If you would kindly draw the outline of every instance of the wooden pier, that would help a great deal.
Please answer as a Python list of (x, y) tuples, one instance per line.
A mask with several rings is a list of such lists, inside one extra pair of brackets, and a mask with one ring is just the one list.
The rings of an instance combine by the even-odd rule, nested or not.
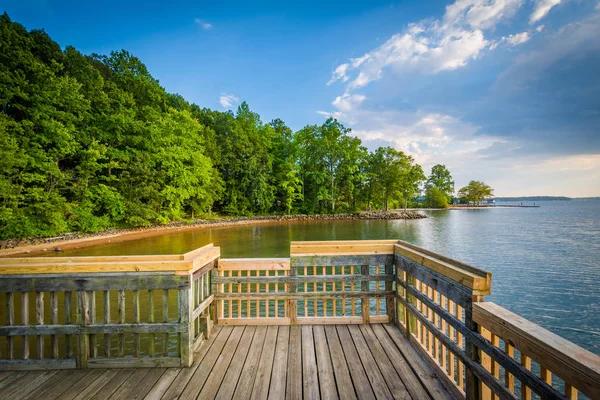
[(146, 256), (0, 258), (0, 375), (0, 398), (15, 399), (142, 399), (230, 399), (407, 398), (528, 399), (536, 397), (556, 399), (600, 398), (600, 358), (483, 298), (492, 290), (490, 273), (401, 241), (292, 242), (289, 259), (221, 259), (219, 248), (211, 245), (180, 255)]

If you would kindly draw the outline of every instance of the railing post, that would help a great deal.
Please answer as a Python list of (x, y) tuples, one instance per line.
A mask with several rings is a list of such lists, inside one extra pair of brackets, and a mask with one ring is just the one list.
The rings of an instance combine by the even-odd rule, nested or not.
[(179, 303), (180, 307), (179, 312), (179, 321), (181, 326), (180, 337), (180, 362), (182, 367), (188, 367), (192, 365), (193, 361), (193, 353), (191, 349), (194, 339), (194, 332), (192, 316), (194, 303), (192, 286), (193, 278), (192, 274), (188, 274), (189, 281), (187, 287), (179, 290)]
[[(288, 304), (287, 310), (288, 312), (288, 316), (290, 320), (290, 325), (297, 325), (297, 320), (298, 316), (297, 309), (297, 304), (298, 300), (295, 298), (291, 298), (287, 300)], [(297, 275), (297, 268), (290, 258), (290, 265), (289, 276), (295, 278)], [(289, 294), (296, 294), (297, 292), (298, 283), (295, 280), (289, 284)]]
[[(76, 294), (77, 296), (76, 323), (83, 327), (89, 323), (89, 305), (87, 292), (83, 290), (79, 290)], [(82, 329), (79, 335), (78, 342), (77, 367), (80, 368), (87, 368), (87, 363), (89, 356), (89, 335)]]
[[(361, 298), (361, 304), (363, 324), (370, 324), (370, 304), (369, 297), (366, 296)], [(370, 282), (365, 280), (361, 281), (361, 289), (363, 292), (370, 291)], [(361, 265), (361, 274), (364, 277), (369, 275), (369, 265)]]
[[(465, 386), (465, 394), (467, 400), (478, 400), (483, 399), (482, 394), (482, 384), (469, 368), (465, 368), (466, 377)], [(468, 358), (480, 364), (480, 358), (477, 346), (471, 342), (468, 337), (465, 337), (465, 351)], [(466, 327), (470, 330), (478, 333), (479, 329), (477, 324), (473, 320), (472, 306), (464, 308), (465, 322)], [(472, 298), (472, 303), (482, 301), (484, 300), (483, 296), (473, 295)]]

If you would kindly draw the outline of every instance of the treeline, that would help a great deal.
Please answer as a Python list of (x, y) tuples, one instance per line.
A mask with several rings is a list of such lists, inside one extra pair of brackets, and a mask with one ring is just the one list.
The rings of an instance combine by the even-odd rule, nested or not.
[[(109, 55), (84, 55), (71, 46), (63, 50), (42, 30), (28, 31), (5, 14), (0, 19), (0, 238), (49, 236), (71, 231), (98, 231), (119, 226), (143, 226), (180, 219), (203, 217), (214, 213), (234, 215), (346, 212), (404, 206), (419, 192), (426, 178), (420, 166), (408, 155), (388, 147), (369, 152), (351, 132), (336, 120), (330, 119), (321, 125), (309, 125), (295, 133), (279, 119), (266, 123), (243, 102), (235, 113), (215, 111), (189, 103), (179, 95), (167, 93), (140, 60), (125, 51), (113, 52)], [(438, 186), (430, 179), (428, 188)]]

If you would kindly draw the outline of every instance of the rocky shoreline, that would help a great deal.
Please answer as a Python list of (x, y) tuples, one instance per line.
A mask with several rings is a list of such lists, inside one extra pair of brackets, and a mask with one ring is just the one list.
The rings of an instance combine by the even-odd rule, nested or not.
[[(218, 227), (259, 223), (290, 221), (348, 220), (409, 220), (427, 218), (424, 214), (409, 210), (400, 210), (402, 211), (386, 212), (380, 211), (342, 214), (288, 215), (257, 216), (251, 217), (235, 217), (219, 219), (199, 219), (191, 221), (178, 221), (163, 225), (157, 225), (148, 227), (125, 229), (115, 229), (94, 233), (68, 233), (57, 237), (43, 238), (11, 239), (0, 241), (0, 249), (5, 250), (21, 248), (26, 252), (33, 246), (43, 248), (32, 248), (28, 251), (47, 251), (50, 247), (54, 250), (59, 249), (61, 244), (73, 244), (77, 242), (84, 247), (88, 241), (90, 245), (96, 243), (95, 239), (106, 239), (111, 242), (118, 241), (117, 237), (122, 237), (135, 236), (135, 238), (142, 236), (154, 236), (170, 230), (192, 230), (204, 227)], [(45, 249), (43, 245), (49, 245)], [(72, 247), (81, 247), (79, 246), (68, 246)]]

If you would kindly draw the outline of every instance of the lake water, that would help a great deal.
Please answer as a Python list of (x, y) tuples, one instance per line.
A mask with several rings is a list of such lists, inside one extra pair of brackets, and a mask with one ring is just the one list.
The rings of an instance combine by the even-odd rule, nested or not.
[(575, 200), (567, 202), (535, 202), (540, 208), (494, 208), (471, 210), (427, 211), (428, 219), (405, 221), (347, 221), (295, 222), (203, 229), (190, 232), (173, 233), (131, 241), (69, 251), (60, 255), (105, 255), (182, 253), (210, 243), (221, 246), (222, 257), (289, 257), (289, 241), (298, 240), (401, 239), (492, 272), (492, 295), (486, 298), (600, 355), (600, 213), (600, 200)]

